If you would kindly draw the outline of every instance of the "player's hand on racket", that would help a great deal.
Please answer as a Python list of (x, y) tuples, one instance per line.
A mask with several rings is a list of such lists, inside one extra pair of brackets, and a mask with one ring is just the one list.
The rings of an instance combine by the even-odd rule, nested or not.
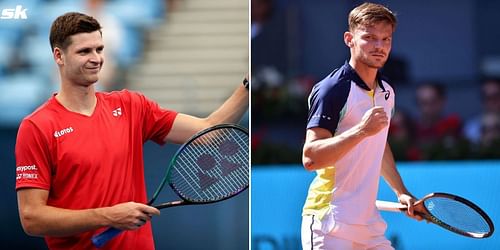
[(418, 214), (421, 213), (425, 213), (425, 209), (422, 203), (423, 202), (418, 202), (416, 198), (411, 195), (403, 193), (398, 196), (398, 199), (400, 203), (407, 206), (407, 209), (405, 214), (410, 217), (419, 221), (423, 220), (423, 217)]
[(383, 107), (379, 106), (376, 106), (366, 111), (362, 118), (361, 122), (359, 123), (360, 129), (360, 130), (364, 135), (369, 136), (375, 135), (377, 133), (381, 130), (388, 125), (388, 117)]
[[(110, 240), (122, 232), (122, 229), (135, 229), (151, 219), (151, 215), (159, 215), (158, 209), (187, 205), (206, 204), (222, 201), (235, 196), (247, 189), (249, 184), (249, 165), (248, 130), (233, 124), (220, 124), (201, 131), (194, 135), (183, 144), (173, 156), (162, 181), (154, 193), (147, 205), (133, 203), (116, 205), (116, 211), (129, 206), (138, 213), (128, 214), (123, 212), (124, 220), (115, 215), (118, 225), (114, 225), (92, 237), (92, 243), (98, 248), (103, 246)], [(147, 206), (154, 204), (160, 192), (167, 183), (181, 199), (157, 204), (153, 207)]]
[(127, 203), (122, 203), (103, 209), (103, 215), (109, 222), (109, 226), (117, 229), (124, 230), (134, 230), (140, 227), (149, 221), (153, 215), (160, 215), (160, 212), (157, 208), (143, 204), (134, 202), (125, 202)]
[[(491, 219), (479, 206), (464, 198), (452, 194), (435, 192), (427, 195), (413, 204), (413, 213), (419, 215), (428, 222), (431, 222), (445, 229), (464, 236), (480, 239), (490, 237), (494, 231), (494, 225)], [(376, 200), (376, 205), (377, 209), (385, 211), (400, 212), (408, 212), (408, 205), (400, 203)], [(410, 198), (400, 197), (407, 200), (408, 204), (412, 204)]]

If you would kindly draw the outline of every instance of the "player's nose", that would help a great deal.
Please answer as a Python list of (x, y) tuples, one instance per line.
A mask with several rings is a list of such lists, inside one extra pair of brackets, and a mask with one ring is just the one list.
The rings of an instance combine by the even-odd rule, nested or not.
[(93, 63), (100, 64), (103, 60), (103, 58), (101, 54), (95, 51), (89, 55), (89, 61)]

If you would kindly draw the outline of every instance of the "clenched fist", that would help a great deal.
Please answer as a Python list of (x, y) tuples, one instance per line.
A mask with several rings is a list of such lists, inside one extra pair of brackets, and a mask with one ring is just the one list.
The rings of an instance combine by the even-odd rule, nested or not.
[(362, 118), (361, 122), (359, 124), (361, 133), (367, 136), (371, 136), (374, 135), (388, 125), (388, 117), (383, 107), (379, 106), (376, 106), (366, 111)]

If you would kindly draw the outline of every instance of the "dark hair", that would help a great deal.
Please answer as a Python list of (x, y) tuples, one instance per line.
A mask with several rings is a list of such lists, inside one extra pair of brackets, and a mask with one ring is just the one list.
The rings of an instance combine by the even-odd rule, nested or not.
[(95, 31), (99, 31), (102, 36), (101, 26), (97, 20), (92, 17), (85, 14), (80, 13), (76, 12), (69, 12), (56, 18), (52, 24), (49, 37), (52, 52), (56, 46), (64, 50), (72, 43), (70, 36), (80, 33), (90, 33)]

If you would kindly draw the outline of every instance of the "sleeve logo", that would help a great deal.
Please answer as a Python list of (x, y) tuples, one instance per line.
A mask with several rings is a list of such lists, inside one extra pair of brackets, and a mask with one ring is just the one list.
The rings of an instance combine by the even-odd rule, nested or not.
[(35, 164), (31, 165), (23, 166), (17, 166), (16, 169), (16, 180), (25, 179), (25, 180), (32, 179), (38, 179), (38, 174), (35, 172), (38, 172), (38, 170)]
[(324, 119), (331, 120), (333, 119), (329, 116), (322, 114), (324, 115), (315, 114), (317, 115), (313, 115), (312, 118), (315, 119)]

